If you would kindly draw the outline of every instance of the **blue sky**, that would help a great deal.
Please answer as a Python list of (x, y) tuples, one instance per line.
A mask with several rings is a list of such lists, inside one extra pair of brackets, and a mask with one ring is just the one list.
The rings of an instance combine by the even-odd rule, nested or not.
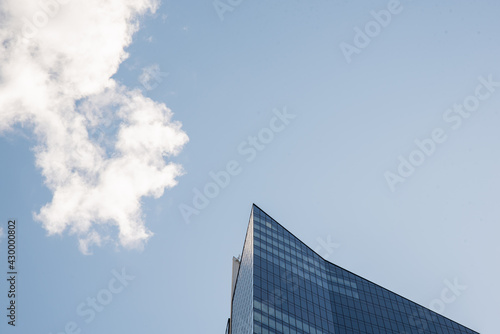
[[(461, 1), (375, 1), (359, 3), (344, 1), (241, 1), (219, 16), (211, 1), (90, 1), (75, 0), (46, 8), (47, 23), (33, 19), (44, 8), (38, 2), (8, 1), (0, 5), (6, 21), (1, 27), (0, 90), (1, 211), (3, 232), (10, 217), (18, 221), (18, 323), (15, 329), (7, 325), (2, 311), (1, 333), (68, 333), (77, 328), (83, 333), (222, 333), (230, 310), (231, 258), (241, 252), (252, 202), (260, 207), (326, 259), (427, 307), (440, 307), (440, 313), (482, 333), (495, 333), (500, 295), (496, 286), (500, 248), (495, 240), (499, 232), (500, 159), (499, 152), (500, 91), (498, 3)], [(454, 282), (465, 288), (450, 296), (444, 292)], [(90, 304), (94, 298), (106, 303), (93, 312)], [(0, 243), (0, 255), (6, 252), (5, 232)], [(26, 20), (39, 25), (35, 32), (26, 27)]]

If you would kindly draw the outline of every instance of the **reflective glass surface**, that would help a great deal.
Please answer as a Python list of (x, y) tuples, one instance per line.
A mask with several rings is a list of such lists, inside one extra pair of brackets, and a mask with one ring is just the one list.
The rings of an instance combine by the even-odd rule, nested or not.
[[(411, 334), (472, 334), (477, 333), (419, 305), (323, 259), (260, 209), (254, 205), (253, 211), (253, 285), (253, 333), (258, 334), (280, 333), (291, 334), (301, 333), (324, 334), (328, 333), (349, 334)], [(248, 298), (248, 269), (244, 273), (245, 299)], [(244, 248), (250, 247), (248, 233)], [(247, 265), (247, 261), (244, 254), (242, 265)], [(243, 331), (233, 331), (233, 334), (243, 333)]]
[(232, 334), (252, 334), (253, 326), (253, 270), (254, 266), (253, 261), (253, 214), (251, 214), (244, 245), (234, 294), (232, 304), (231, 318)]

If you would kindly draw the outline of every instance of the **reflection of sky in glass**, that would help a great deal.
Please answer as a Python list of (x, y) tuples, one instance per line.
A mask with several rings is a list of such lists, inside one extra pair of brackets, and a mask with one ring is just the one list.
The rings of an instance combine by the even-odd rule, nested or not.
[[(319, 333), (415, 333), (424, 331), (430, 333), (476, 333), (413, 302), (324, 260), (265, 213), (254, 206), (254, 283), (254, 333)], [(239, 316), (233, 312), (233, 320), (239, 320)]]

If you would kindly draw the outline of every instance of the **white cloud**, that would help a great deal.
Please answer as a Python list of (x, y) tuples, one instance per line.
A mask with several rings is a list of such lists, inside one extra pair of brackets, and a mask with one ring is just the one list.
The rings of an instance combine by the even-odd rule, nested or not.
[(138, 78), (141, 83), (145, 89), (150, 90), (154, 89), (162, 82), (164, 78), (168, 76), (168, 73), (162, 72), (158, 64), (153, 64), (142, 68), (142, 71)]
[(141, 208), (141, 199), (146, 196), (160, 197), (165, 189), (176, 185), (176, 177), (182, 174), (182, 167), (164, 160), (177, 154), (188, 140), (179, 123), (172, 120), (172, 112), (164, 105), (143, 96), (140, 90), (131, 90), (110, 79), (127, 56), (124, 48), (131, 43), (133, 33), (137, 30), (139, 16), (156, 11), (157, 3), (152, 0), (4, 0), (0, 4), (0, 133), (10, 130), (18, 123), (31, 127), (39, 142), (35, 150), (37, 166), (41, 169), (46, 185), (53, 193), (52, 201), (46, 204), (35, 217), (50, 234), (60, 234), (66, 231), (78, 235), (81, 252), (88, 253), (92, 244), (99, 246), (117, 228), (120, 245), (127, 247), (140, 247), (152, 234), (145, 226)]
[(102, 242), (102, 238), (100, 234), (95, 231), (91, 231), (91, 232), (86, 235), (86, 236), (79, 239), (79, 248), (82, 253), (86, 255), (88, 255), (92, 254), (90, 250), (91, 246), (94, 245), (101, 246)]

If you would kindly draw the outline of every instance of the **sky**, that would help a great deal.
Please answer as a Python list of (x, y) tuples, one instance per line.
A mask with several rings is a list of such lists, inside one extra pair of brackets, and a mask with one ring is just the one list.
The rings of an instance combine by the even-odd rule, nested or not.
[(229, 313), (232, 257), (240, 255), (253, 202), (326, 259), (483, 334), (497, 334), (500, 293), (496, 287), (499, 274), (499, 179), (500, 66), (499, 2), (491, 1), (386, 1), (354, 2), (337, 0), (283, 1), (210, 0), (206, 1), (105, 0), (5, 0), (0, 3), (0, 228), (1, 274), (7, 276), (8, 220), (16, 220), (16, 327), (7, 324), (8, 280), (0, 280), (1, 333), (223, 333)]

